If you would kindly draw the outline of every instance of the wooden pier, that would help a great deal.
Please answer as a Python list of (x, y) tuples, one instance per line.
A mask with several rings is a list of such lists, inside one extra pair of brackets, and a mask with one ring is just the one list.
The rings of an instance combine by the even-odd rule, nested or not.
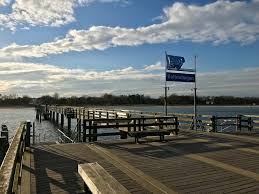
[[(130, 135), (137, 134), (141, 137), (140, 133), (148, 135), (151, 128), (151, 132), (164, 130), (167, 135), (166, 129), (173, 129), (173, 132), (177, 133), (180, 128), (194, 130), (194, 114), (182, 114), (170, 113), (166, 116), (160, 112), (146, 112), (126, 110), (107, 110), (98, 108), (94, 109), (85, 107), (56, 106), (42, 105), (36, 109), (37, 111), (36, 117), (41, 123), (41, 118), (43, 117), (59, 127), (60, 131), (60, 134), (65, 134), (65, 138), (60, 139), (66, 142), (76, 142), (97, 141), (98, 136), (109, 136), (120, 135), (122, 139)], [(196, 123), (198, 131), (215, 132), (222, 132), (259, 134), (259, 115), (246, 115), (226, 116), (204, 115), (198, 115)], [(116, 129), (116, 132), (103, 133), (98, 129), (112, 129), (110, 128)], [(72, 120), (76, 120), (76, 128), (73, 130), (71, 124)], [(157, 135), (161, 134), (159, 131)]]
[(87, 143), (40, 145), (33, 146), (26, 150), (23, 172), (27, 177), (28, 182), (22, 182), (21, 188), (34, 193), (83, 193), (83, 181), (77, 172), (78, 164), (97, 162), (113, 177), (131, 193), (259, 193), (259, 139), (243, 136), (215, 134), (207, 134), (188, 132), (180, 132), (179, 136), (171, 136), (167, 142), (154, 141), (154, 139), (146, 139), (140, 144), (136, 144), (130, 139), (114, 141), (106, 141), (95, 143)]
[[(34, 131), (30, 122), (22, 122), (11, 143), (0, 169), (0, 193), (6, 194), (13, 193), (37, 194), (56, 193), (154, 193), (259, 193), (259, 136), (252, 132), (256, 127), (254, 118), (258, 116), (245, 116), (227, 117), (203, 116), (202, 122), (206, 124), (205, 130), (193, 131), (191, 123), (192, 116), (176, 114), (166, 116), (159, 114), (155, 114), (113, 110), (91, 110), (86, 108), (49, 106), (36, 113), (40, 122), (44, 118), (56, 124), (61, 137), (61, 143), (35, 143)], [(228, 134), (220, 132), (220, 127), (233, 126), (237, 132), (249, 131), (249, 133)], [(120, 135), (120, 139), (101, 140), (96, 137)], [(76, 119), (77, 123), (74, 131), (71, 126), (71, 119)], [(105, 131), (112, 127), (115, 131), (111, 132)], [(189, 121), (189, 128), (184, 127)]]

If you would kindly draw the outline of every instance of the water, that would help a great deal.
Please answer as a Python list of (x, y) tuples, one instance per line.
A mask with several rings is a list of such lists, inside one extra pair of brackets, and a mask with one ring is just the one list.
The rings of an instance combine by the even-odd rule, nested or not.
[(35, 109), (33, 108), (29, 108), (14, 107), (10, 108), (0, 108), (0, 124), (5, 124), (8, 126), (9, 132), (9, 141), (11, 140), (15, 133), (14, 133), (17, 128), (20, 124), (20, 122), (30, 120), (31, 122), (35, 122), (35, 126), (36, 138), (37, 141), (43, 141), (45, 140), (54, 141), (57, 139), (57, 135), (54, 131), (54, 125), (47, 121), (45, 121), (41, 123), (37, 122), (35, 118)]
[[(198, 114), (205, 115), (226, 116), (235, 116), (238, 114), (259, 115), (259, 106), (198, 106), (197, 108)], [(109, 108), (119, 109), (118, 108), (126, 110), (134, 110), (152, 112), (164, 112), (164, 107), (162, 106), (122, 106), (118, 107), (114, 106)], [(193, 113), (193, 106), (168, 106), (168, 113), (177, 113), (188, 114)]]
[[(20, 122), (28, 120), (35, 122), (36, 130), (37, 142), (42, 141), (56, 141), (58, 138), (58, 136), (54, 129), (55, 129), (55, 126), (49, 122), (43, 120), (41, 124), (35, 120), (35, 113), (34, 108), (20, 108), (14, 107), (16, 108), (0, 108), (0, 124), (6, 124), (10, 132), (9, 136), (12, 138), (14, 134), (15, 129), (18, 127)], [(198, 106), (198, 114), (214, 115), (227, 116), (234, 116), (238, 114), (244, 114), (259, 115), (259, 106)], [(134, 110), (152, 112), (164, 112), (164, 106), (115, 106), (106, 108), (113, 109)], [(193, 106), (168, 106), (168, 113), (193, 113)], [(77, 126), (75, 120), (72, 120), (72, 130)], [(110, 138), (109, 136), (105, 138)]]

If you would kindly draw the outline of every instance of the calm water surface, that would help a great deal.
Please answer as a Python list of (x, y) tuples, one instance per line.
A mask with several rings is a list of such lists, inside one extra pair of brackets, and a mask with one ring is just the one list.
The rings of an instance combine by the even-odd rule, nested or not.
[(35, 130), (37, 138), (37, 140), (41, 139), (41, 141), (44, 141), (44, 139), (47, 139), (51, 141), (55, 141), (57, 139), (57, 135), (54, 131), (54, 126), (49, 122), (45, 121), (41, 123), (37, 122), (35, 118), (35, 113), (34, 108), (27, 108), (14, 107), (10, 108), (0, 108), (0, 124), (5, 124), (8, 126), (9, 132), (9, 141), (13, 136), (16, 129), (19, 125), (21, 121), (25, 121), (30, 120), (31, 122), (35, 122)]
[[(0, 124), (5, 124), (8, 126), (10, 133), (10, 139), (14, 134), (14, 130), (18, 127), (20, 122), (28, 120), (35, 122), (37, 139), (39, 141), (46, 141), (44, 140), (53, 141), (57, 141), (57, 135), (54, 129), (55, 129), (54, 125), (47, 121), (40, 123), (35, 120), (35, 113), (34, 108), (20, 108), (14, 107), (16, 108), (0, 108)], [(237, 114), (246, 114), (259, 115), (259, 106), (198, 106), (198, 114), (214, 115), (229, 116), (233, 116)], [(134, 110), (154, 112), (164, 112), (164, 106), (116, 106), (110, 107), (112, 106), (105, 108), (119, 109), (130, 110)], [(168, 106), (168, 112), (175, 113), (193, 113), (193, 106)], [(74, 129), (76, 125), (75, 120), (72, 124), (72, 129)]]
[[(259, 115), (259, 106), (198, 106), (197, 108), (198, 114), (214, 115), (219, 116), (234, 116), (238, 114), (246, 114)], [(120, 106), (119, 108), (123, 109), (128, 110), (135, 110), (153, 112), (164, 112), (164, 107), (162, 106)], [(189, 113), (193, 113), (193, 106), (168, 106), (168, 112), (171, 113), (184, 113), (188, 114)], [(114, 106), (116, 107), (110, 107), (113, 108), (117, 108), (119, 107)]]

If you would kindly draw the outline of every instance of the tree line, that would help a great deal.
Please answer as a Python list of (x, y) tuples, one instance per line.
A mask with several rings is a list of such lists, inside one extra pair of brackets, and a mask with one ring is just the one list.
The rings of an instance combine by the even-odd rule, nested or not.
[[(164, 105), (164, 97), (153, 98), (142, 94), (124, 95), (119, 95), (105, 94), (99, 97), (83, 96), (79, 97), (75, 96), (67, 97), (61, 97), (56, 93), (53, 95), (46, 95), (36, 98), (32, 98), (28, 96), (19, 97), (17, 96), (5, 96), (4, 98), (0, 96), (0, 106), (33, 106), (37, 104), (62, 105), (80, 106), (89, 105), (141, 105), (139, 104), (148, 105)], [(222, 96), (218, 96), (214, 97), (210, 96), (197, 96), (197, 104), (200, 105), (259, 105), (259, 97), (244, 97)], [(193, 105), (193, 96), (175, 95), (170, 95), (167, 99), (168, 105)]]

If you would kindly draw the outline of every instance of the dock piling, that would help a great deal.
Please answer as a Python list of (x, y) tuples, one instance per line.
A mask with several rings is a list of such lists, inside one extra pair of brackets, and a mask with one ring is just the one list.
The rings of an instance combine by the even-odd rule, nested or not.
[(77, 141), (80, 142), (81, 140), (81, 119), (79, 119), (81, 118), (77, 119)]
[(64, 114), (61, 114), (61, 131), (63, 131), (64, 125)]
[(92, 121), (89, 121), (89, 142), (92, 142), (92, 136), (91, 138), (92, 132)]
[(59, 122), (59, 113), (57, 111), (56, 116), (56, 123), (58, 126)]
[(83, 142), (86, 142), (86, 120), (83, 120)]
[(26, 147), (30, 147), (30, 142), (31, 132), (30, 134), (31, 130), (31, 123), (32, 122), (28, 121), (26, 123), (26, 132), (25, 141), (25, 145)]
[(212, 132), (217, 132), (216, 118), (216, 116), (212, 116), (211, 118), (211, 122)]
[(67, 118), (68, 126), (68, 130), (67, 128), (68, 132), (67, 130), (68, 137), (71, 137), (71, 118), (69, 117)]

